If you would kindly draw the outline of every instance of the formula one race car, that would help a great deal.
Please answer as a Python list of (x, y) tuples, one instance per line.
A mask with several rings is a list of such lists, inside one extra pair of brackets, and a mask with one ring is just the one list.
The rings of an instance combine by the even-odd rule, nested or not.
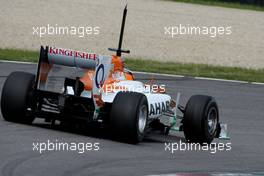
[(23, 72), (14, 72), (10, 74), (5, 82), (2, 92), (1, 103), (1, 107), (3, 118), (8, 121), (23, 123), (32, 123), (35, 118), (43, 118), (48, 122), (54, 123), (57, 119), (63, 125), (72, 123), (77, 120), (83, 124), (94, 124), (104, 127), (109, 127), (116, 134), (128, 142), (135, 143), (141, 142), (146, 132), (158, 130), (164, 134), (168, 134), (173, 130), (183, 131), (187, 141), (198, 143), (211, 143), (214, 138), (221, 137), (226, 137), (223, 128), (224, 126), (219, 123), (219, 116), (217, 103), (212, 96), (198, 95), (192, 96), (185, 107), (179, 105), (180, 93), (174, 101), (169, 94), (167, 95), (164, 88), (157, 86), (154, 91), (151, 86), (135, 80), (133, 73), (124, 67), (124, 63), (121, 57), (121, 53), (129, 53), (129, 50), (122, 50), (122, 43), (127, 11), (125, 7), (122, 22), (118, 48), (108, 50), (117, 52), (111, 57), (95, 54), (53, 47), (41, 47), (40, 52), (40, 56), (36, 75)]

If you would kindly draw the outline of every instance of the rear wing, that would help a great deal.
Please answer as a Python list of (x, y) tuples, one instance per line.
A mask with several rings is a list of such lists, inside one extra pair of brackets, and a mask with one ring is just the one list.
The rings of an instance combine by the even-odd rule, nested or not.
[[(55, 65), (60, 65), (68, 67), (66, 69), (70, 67), (80, 68), (85, 72), (88, 70), (94, 70), (93, 85), (92, 91), (92, 95), (95, 107), (94, 118), (97, 118), (99, 107), (100, 109), (100, 104), (98, 104), (98, 98), (101, 99), (101, 89), (105, 81), (108, 77), (110, 72), (112, 58), (108, 56), (99, 55), (97, 54), (77, 51), (73, 50), (54, 47), (46, 46), (45, 49), (42, 45), (40, 49), (40, 54), (37, 71), (35, 86), (35, 90), (43, 90), (43, 91), (47, 90), (46, 88), (50, 72)], [(65, 79), (66, 75), (59, 75), (64, 79)], [(53, 81), (58, 82), (55, 78)]]
[(111, 66), (111, 57), (99, 55), (94, 53), (90, 53), (73, 50), (47, 46), (45, 48), (41, 45), (36, 79), (35, 89), (39, 89), (45, 86), (46, 81), (48, 77), (49, 73), (53, 66), (54, 65), (59, 65), (79, 68), (87, 70), (96, 70), (96, 68), (100, 66), (99, 73), (98, 71), (97, 79), (95, 79), (95, 81), (100, 82), (106, 80), (101, 78), (104, 77), (108, 74), (105, 70), (106, 67), (109, 71), (110, 70)]

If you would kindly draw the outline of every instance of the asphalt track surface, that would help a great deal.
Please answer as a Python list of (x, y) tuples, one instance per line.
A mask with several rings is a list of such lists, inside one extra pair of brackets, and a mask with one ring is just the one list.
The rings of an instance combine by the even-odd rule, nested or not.
[[(103, 132), (96, 134), (92, 133), (68, 132), (60, 130), (57, 126), (53, 127), (49, 125), (41, 120), (35, 120), (33, 125), (25, 125), (6, 122), (0, 117), (0, 175), (4, 176), (21, 175), (29, 176), (38, 175), (54, 175), (58, 176), (77, 175), (144, 175), (186, 172), (201, 173), (216, 173), (237, 172), (241, 173), (264, 172), (264, 128), (264, 117), (263, 113), (264, 105), (264, 86), (260, 85), (245, 84), (217, 81), (199, 80), (191, 78), (180, 78), (160, 76), (154, 76), (158, 83), (162, 83), (166, 85), (168, 91), (172, 96), (176, 97), (177, 92), (181, 92), (182, 96), (181, 102), (184, 106), (190, 96), (194, 94), (207, 94), (216, 97), (220, 110), (221, 121), (227, 123), (231, 139), (230, 141), (224, 141), (216, 140), (216, 142), (232, 142), (232, 147), (231, 151), (219, 151), (214, 154), (207, 151), (177, 151), (173, 154), (164, 150), (165, 142), (179, 143), (180, 140), (184, 140), (181, 133), (174, 136), (148, 135), (144, 141), (137, 145), (131, 145), (114, 140)], [(48, 140), (53, 141), (58, 140), (62, 142), (86, 142), (100, 142), (100, 151), (91, 151), (80, 154), (75, 151), (47, 151), (41, 154), (37, 151), (33, 151), (33, 147), (32, 143), (39, 142), (45, 142)], [(36, 65), (24, 64), (4, 63), (0, 62), (0, 90), (1, 90), (7, 75), (11, 72), (17, 70), (35, 73)], [(146, 81), (151, 78), (149, 75), (137, 74), (136, 77)]]

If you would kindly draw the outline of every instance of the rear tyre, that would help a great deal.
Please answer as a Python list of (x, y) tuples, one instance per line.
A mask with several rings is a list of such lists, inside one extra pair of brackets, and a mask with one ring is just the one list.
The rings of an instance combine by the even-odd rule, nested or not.
[(144, 137), (145, 133), (145, 131), (148, 119), (148, 104), (146, 96), (140, 93), (134, 92), (119, 92), (116, 96), (113, 102), (110, 114), (111, 121), (111, 125), (115, 133), (116, 134), (120, 137), (127, 142), (132, 143), (137, 143), (141, 142)]
[(216, 136), (218, 132), (219, 120), (219, 115), (217, 103), (213, 97), (201, 95), (196, 95), (191, 97), (186, 106), (184, 115), (183, 124), (183, 128), (185, 137), (188, 142), (204, 144), (205, 143), (210, 144)]
[(29, 73), (23, 72), (14, 72), (9, 75), (4, 84), (2, 92), (1, 101), (1, 106), (2, 114), (3, 118), (7, 121), (15, 122), (24, 123), (28, 124), (33, 122), (34, 118), (33, 116), (29, 116), (26, 112), (29, 105), (31, 101), (33, 88), (35, 80), (35, 75)]

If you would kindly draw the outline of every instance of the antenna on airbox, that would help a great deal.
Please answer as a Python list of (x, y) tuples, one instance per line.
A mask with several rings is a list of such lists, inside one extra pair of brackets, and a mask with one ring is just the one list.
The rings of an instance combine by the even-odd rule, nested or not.
[(123, 12), (123, 15), (121, 27), (118, 46), (117, 50), (116, 48), (108, 48), (109, 51), (113, 51), (116, 52), (116, 56), (117, 56), (121, 57), (122, 53), (130, 53), (130, 50), (122, 50), (122, 47), (123, 37), (125, 25), (127, 12), (127, 5), (126, 5)]

